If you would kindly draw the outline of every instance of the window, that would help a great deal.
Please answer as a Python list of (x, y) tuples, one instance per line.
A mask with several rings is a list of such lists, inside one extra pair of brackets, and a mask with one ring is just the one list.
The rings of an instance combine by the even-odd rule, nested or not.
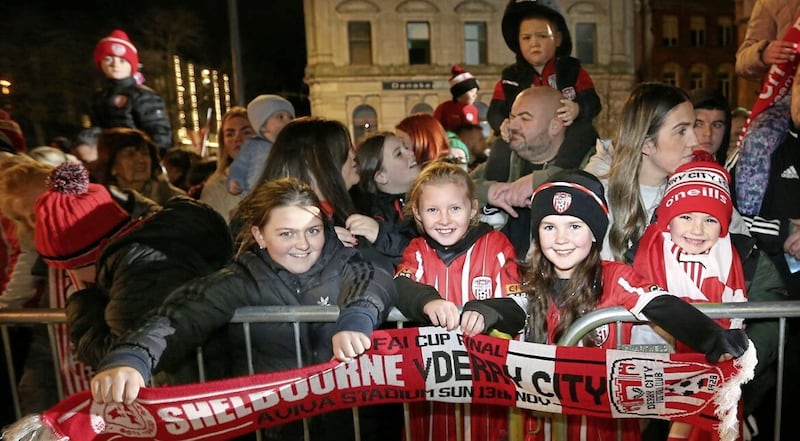
[(698, 64), (691, 67), (688, 73), (688, 89), (689, 91), (706, 88), (707, 81), (708, 75), (708, 69), (705, 65)]
[(661, 78), (663, 82), (680, 88), (681, 76), (681, 70), (680, 66), (675, 63), (666, 63), (662, 69)]
[(678, 20), (677, 16), (670, 15), (666, 15), (662, 17), (662, 44), (667, 47), (674, 47), (678, 45), (678, 39), (679, 33), (678, 24)]
[(733, 27), (733, 23), (730, 17), (720, 17), (717, 22), (718, 24), (718, 28), (719, 46), (724, 47), (728, 47), (734, 44)]
[(719, 67), (716, 74), (717, 84), (717, 88), (723, 96), (725, 96), (730, 101), (734, 94), (733, 88), (734, 70), (732, 65), (726, 64)]
[(576, 48), (576, 55), (582, 64), (595, 64), (595, 58), (596, 25), (593, 23), (577, 23), (576, 26), (575, 38)]
[(360, 105), (353, 110), (353, 137), (355, 142), (358, 143), (365, 136), (372, 133), (377, 132), (378, 128), (377, 119), (377, 114), (373, 107), (366, 105)]
[(433, 114), (434, 110), (431, 106), (426, 103), (422, 102), (424, 103), (419, 103), (413, 106), (409, 115), (420, 113)]
[(690, 19), (690, 42), (691, 46), (696, 47), (702, 47), (706, 45), (705, 41), (706, 23), (704, 17), (696, 16), (692, 16)]
[(369, 21), (352, 21), (348, 23), (348, 37), (350, 60), (350, 64), (372, 64), (371, 41), (371, 26)]
[(467, 65), (472, 65), (487, 64), (487, 59), (486, 22), (467, 22), (464, 26), (465, 50), (464, 60)]
[(430, 35), (429, 24), (426, 22), (409, 22), (407, 25), (407, 40), (409, 64), (430, 64)]

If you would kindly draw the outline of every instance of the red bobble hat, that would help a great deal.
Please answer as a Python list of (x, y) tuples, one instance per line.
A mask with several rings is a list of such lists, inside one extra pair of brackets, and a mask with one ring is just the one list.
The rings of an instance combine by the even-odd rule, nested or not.
[(721, 228), (720, 237), (726, 237), (731, 220), (733, 207), (729, 186), (730, 176), (726, 169), (715, 162), (705, 161), (693, 161), (679, 167), (669, 178), (665, 195), (656, 211), (657, 221), (661, 227), (662, 231), (666, 231), (667, 225), (674, 217), (685, 213), (694, 212), (705, 213), (714, 217), (719, 221)]
[(128, 213), (116, 203), (106, 187), (98, 184), (89, 183), (88, 172), (82, 164), (74, 162), (65, 162), (52, 171), (48, 179), (49, 190), (38, 198), (35, 205), (35, 244), (42, 258), (52, 267), (63, 269), (75, 269), (95, 263), (104, 244), (127, 225), (131, 219)]
[(464, 70), (459, 66), (455, 65), (451, 70), (452, 76), (449, 81), (450, 89), (452, 96), (454, 100), (474, 88), (479, 88), (479, 84), (476, 78), (470, 73)]
[(99, 69), (100, 68), (102, 59), (107, 56), (116, 56), (126, 59), (130, 64), (132, 69), (131, 74), (138, 72), (139, 58), (137, 49), (131, 42), (127, 34), (123, 30), (116, 29), (109, 35), (98, 42), (94, 51), (94, 60)]

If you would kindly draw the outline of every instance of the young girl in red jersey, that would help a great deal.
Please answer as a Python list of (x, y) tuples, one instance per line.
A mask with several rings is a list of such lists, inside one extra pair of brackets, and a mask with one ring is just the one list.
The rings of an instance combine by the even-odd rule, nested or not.
[[(524, 295), (466, 303), (461, 321), (461, 328), (465, 335), (474, 335), (490, 328), (513, 334), (524, 330), (527, 341), (554, 344), (576, 319), (596, 309), (613, 306), (625, 306), (636, 317), (653, 322), (714, 362), (741, 355), (747, 347), (747, 338), (741, 330), (726, 330), (691, 306), (641, 277), (630, 267), (621, 263), (600, 260), (600, 251), (608, 223), (608, 210), (602, 185), (592, 174), (578, 170), (565, 170), (554, 175), (534, 192), (531, 209), (533, 216), (533, 239), (528, 266), (523, 269)], [(618, 421), (584, 416), (567, 416), (568, 440), (602, 440), (617, 439)], [(550, 439), (550, 421), (529, 413), (525, 419), (525, 440), (530, 441)], [(583, 338), (582, 345), (612, 348), (617, 338), (615, 326), (604, 325)], [(623, 441), (632, 441), (641, 439), (637, 420), (625, 419), (619, 423)], [(623, 334), (622, 341), (626, 344), (628, 336)]]
[[(504, 296), (519, 292), (518, 270), (514, 248), (505, 236), (488, 225), (477, 221), (478, 206), (473, 183), (466, 171), (454, 164), (436, 160), (424, 169), (410, 190), (406, 209), (410, 212), (423, 236), (412, 239), (398, 268), (396, 279), (400, 292), (409, 293), (400, 286), (403, 280), (411, 280), (433, 286), (439, 291), (439, 297), (432, 293), (400, 296), (397, 306), (409, 319), (454, 329), (459, 325), (458, 307), (470, 301)], [(459, 405), (437, 402), (411, 403), (411, 439), (416, 440), (502, 440), (507, 439), (507, 427), (508, 409), (494, 406), (476, 405)]]

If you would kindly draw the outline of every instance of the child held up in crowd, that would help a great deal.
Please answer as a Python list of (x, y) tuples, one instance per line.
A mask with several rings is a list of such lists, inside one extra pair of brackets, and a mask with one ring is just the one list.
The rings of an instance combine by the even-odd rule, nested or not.
[(242, 145), (238, 154), (231, 163), (227, 181), (228, 189), (231, 194), (246, 196), (258, 183), (265, 166), (270, 151), (278, 135), (288, 122), (295, 118), (295, 111), (293, 105), (286, 99), (277, 95), (260, 95), (247, 104), (247, 115), (251, 125), (257, 132), (256, 136), (248, 140)]
[[(537, 187), (532, 200), (533, 234), (529, 264), (523, 268), (523, 282), (526, 286), (525, 295), (468, 302), (465, 306), (460, 326), (466, 336), (493, 329), (513, 335), (525, 329), (526, 341), (554, 344), (576, 319), (596, 309), (613, 306), (623, 306), (637, 317), (649, 319), (697, 351), (705, 354), (709, 363), (739, 357), (748, 346), (747, 338), (740, 329), (726, 330), (690, 305), (660, 289), (652, 282), (640, 276), (630, 267), (621, 263), (600, 260), (600, 251), (608, 224), (608, 211), (602, 184), (595, 176), (581, 170), (565, 170), (554, 175), (545, 183)], [(567, 439), (605, 440), (617, 438), (618, 421), (586, 416), (567, 416)], [(584, 337), (582, 345), (611, 348), (616, 344), (617, 332), (614, 326), (605, 325)], [(527, 441), (548, 439), (550, 423), (527, 413), (525, 420)], [(623, 440), (640, 440), (639, 421), (627, 419), (620, 421)], [(622, 340), (625, 344), (629, 337), (623, 334)]]
[(453, 66), (451, 71), (453, 76), (449, 79), (450, 91), (453, 99), (439, 104), (435, 110), (433, 115), (442, 125), (448, 131), (454, 131), (463, 124), (468, 124), (477, 125), (479, 122), (479, 113), (478, 109), (474, 104), (477, 98), (477, 93), (479, 89), (479, 83), (472, 74), (464, 70), (459, 66)]
[(104, 129), (119, 127), (137, 128), (145, 132), (159, 149), (161, 155), (173, 145), (172, 128), (162, 98), (153, 90), (143, 85), (143, 78), (139, 72), (139, 57), (137, 49), (124, 31), (117, 29), (97, 43), (94, 52), (94, 61), (106, 78), (103, 87), (95, 93), (91, 111), (93, 124)]
[[(503, 233), (496, 231), (489, 225), (478, 221), (478, 204), (473, 183), (468, 174), (459, 166), (446, 161), (435, 161), (423, 169), (410, 191), (406, 210), (414, 219), (423, 236), (413, 239), (405, 251), (395, 279), (399, 286), (398, 307), (410, 320), (441, 326), (451, 330), (459, 326), (459, 307), (470, 301), (504, 296), (520, 292), (518, 270), (514, 248)], [(448, 440), (460, 430), (470, 431), (473, 440), (501, 440), (507, 437), (507, 409), (493, 406), (464, 405), (463, 419), (458, 419), (456, 409), (459, 405), (448, 403), (411, 403), (411, 439)], [(401, 287), (405, 279), (434, 286), (439, 292), (415, 293)]]
[[(550, 87), (560, 91), (563, 96), (557, 115), (568, 127), (564, 144), (555, 163), (563, 168), (577, 168), (594, 146), (598, 135), (591, 120), (601, 112), (601, 104), (590, 76), (582, 67), (579, 60), (570, 56), (572, 49), (572, 40), (564, 17), (557, 11), (538, 2), (511, 0), (504, 13), (502, 21), (502, 32), (506, 44), (516, 55), (516, 62), (504, 69), (494, 90), (487, 117), (495, 133), (505, 138), (506, 127), (513, 102), (521, 91), (533, 86)], [(491, 148), (501, 147), (490, 158), (487, 173), (491, 179), (493, 158), (499, 154), (506, 159), (508, 147), (501, 146), (502, 142), (497, 142)]]

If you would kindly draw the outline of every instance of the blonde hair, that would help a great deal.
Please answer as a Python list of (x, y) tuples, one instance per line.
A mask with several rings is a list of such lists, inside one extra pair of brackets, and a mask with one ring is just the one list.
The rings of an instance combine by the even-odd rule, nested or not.
[(20, 240), (33, 245), (33, 225), (32, 220), (35, 206), (24, 207), (20, 206), (21, 196), (25, 191), (37, 191), (41, 194), (47, 190), (46, 181), (54, 166), (36, 161), (18, 154), (18, 158), (3, 161), (3, 168), (0, 168), (0, 211), (14, 223)]
[(613, 221), (609, 233), (609, 244), (615, 260), (623, 261), (625, 253), (632, 243), (637, 243), (649, 222), (646, 211), (641, 202), (639, 180), (642, 161), (642, 148), (646, 141), (656, 142), (656, 135), (663, 125), (668, 113), (683, 102), (690, 102), (688, 95), (679, 88), (663, 83), (641, 83), (634, 88), (623, 107), (614, 146), (614, 153), (608, 176), (608, 201)]
[[(464, 169), (453, 163), (442, 159), (431, 162), (425, 167), (412, 185), (408, 193), (407, 202), (404, 208), (404, 214), (408, 217), (414, 218), (417, 229), (424, 234), (424, 229), (421, 223), (414, 214), (414, 210), (418, 210), (418, 205), (425, 185), (438, 185), (450, 183), (464, 187), (471, 204), (471, 206), (476, 204), (476, 195), (475, 184), (469, 175)], [(478, 215), (471, 217), (470, 224), (474, 225), (479, 222)]]

